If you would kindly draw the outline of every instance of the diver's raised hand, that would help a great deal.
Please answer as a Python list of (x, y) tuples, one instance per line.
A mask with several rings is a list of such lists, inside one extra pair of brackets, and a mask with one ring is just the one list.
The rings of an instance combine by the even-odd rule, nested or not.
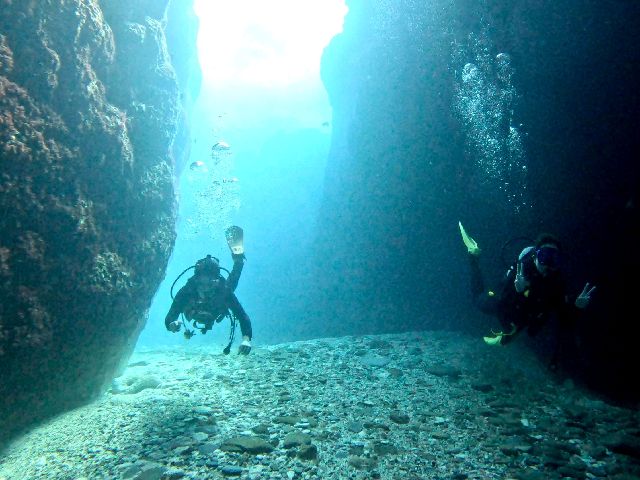
[(528, 287), (530, 283), (525, 277), (522, 272), (522, 262), (517, 262), (517, 270), (514, 282), (514, 286), (517, 292), (521, 293)]
[(175, 333), (180, 331), (180, 322), (176, 320), (168, 324), (166, 327), (168, 331)]
[(250, 339), (246, 336), (244, 336), (241, 344), (238, 350), (238, 354), (243, 355), (247, 355), (250, 353), (251, 349), (251, 344)]
[(582, 291), (578, 296), (575, 301), (575, 306), (578, 308), (583, 309), (587, 307), (590, 302), (591, 298), (591, 294), (596, 290), (595, 286), (590, 287), (590, 283), (586, 283)]

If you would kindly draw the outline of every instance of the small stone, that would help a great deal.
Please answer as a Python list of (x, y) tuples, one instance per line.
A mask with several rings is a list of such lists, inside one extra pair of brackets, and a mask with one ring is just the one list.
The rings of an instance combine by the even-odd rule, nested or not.
[(388, 455), (395, 455), (398, 453), (398, 449), (393, 444), (380, 442), (375, 442), (373, 449), (376, 454), (381, 456)]
[(301, 420), (301, 418), (296, 416), (279, 416), (273, 419), (274, 423), (281, 424), (285, 424), (293, 426)]
[(239, 436), (233, 437), (227, 440), (221, 445), (220, 449), (224, 451), (230, 452), (249, 453), (253, 454), (268, 453), (273, 451), (274, 447), (260, 437), (241, 435)]
[(149, 389), (154, 389), (158, 387), (162, 382), (156, 377), (151, 375), (147, 375), (136, 379), (126, 390), (126, 394), (135, 394), (139, 393), (144, 390)]
[(512, 456), (516, 456), (522, 453), (527, 453), (532, 450), (532, 446), (523, 444), (506, 444), (499, 447), (502, 452), (507, 455)]
[(364, 356), (359, 358), (359, 360), (362, 364), (373, 367), (383, 367), (390, 363), (390, 359), (386, 357), (372, 354), (368, 354)]
[(285, 449), (296, 447), (303, 445), (307, 445), (311, 443), (311, 437), (307, 434), (295, 432), (291, 432), (284, 438), (283, 445)]
[(164, 473), (163, 480), (177, 480), (182, 478), (185, 476), (185, 472), (183, 470), (177, 469), (169, 469)]
[(364, 454), (364, 444), (359, 442), (356, 442), (349, 446), (349, 453), (352, 455), (358, 456)]
[(141, 471), (135, 476), (135, 480), (160, 480), (163, 476), (167, 468), (158, 464), (145, 462), (142, 466)]
[(265, 424), (261, 424), (255, 426), (251, 429), (253, 433), (258, 434), (268, 435), (269, 433), (269, 426)]
[(179, 446), (173, 449), (173, 453), (177, 455), (187, 455), (192, 451), (192, 447), (191, 445), (187, 445), (185, 446)]
[(197, 414), (202, 415), (208, 415), (212, 413), (213, 413), (213, 409), (211, 407), (207, 406), (198, 406), (194, 408), (194, 412)]
[(119, 464), (118, 469), (121, 473), (122, 477), (126, 479), (135, 477), (141, 470), (141, 464), (124, 463), (120, 465)]
[(407, 414), (397, 411), (395, 411), (391, 413), (389, 418), (394, 422), (398, 424), (408, 424), (410, 420), (410, 418)]
[(389, 426), (384, 424), (372, 422), (364, 422), (364, 426), (365, 428), (373, 430), (377, 429), (387, 431), (391, 430)]
[(238, 476), (242, 474), (242, 468), (237, 466), (223, 466), (220, 471), (223, 475), (230, 476)]
[(195, 432), (192, 436), (193, 439), (198, 443), (206, 441), (208, 439), (209, 435), (203, 432)]
[(363, 430), (364, 426), (363, 422), (357, 421), (353, 421), (348, 423), (347, 428), (350, 431), (354, 433), (358, 433)]
[(204, 455), (208, 455), (212, 454), (216, 449), (217, 451), (218, 445), (212, 442), (208, 442), (198, 446), (198, 451)]
[(298, 453), (298, 457), (303, 460), (316, 460), (318, 453), (317, 447), (314, 445), (304, 445), (300, 447)]

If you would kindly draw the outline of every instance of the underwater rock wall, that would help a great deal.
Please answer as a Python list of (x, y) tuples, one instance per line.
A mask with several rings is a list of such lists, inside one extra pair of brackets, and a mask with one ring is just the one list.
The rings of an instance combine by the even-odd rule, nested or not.
[[(0, 441), (34, 422), (87, 401), (103, 389), (133, 347), (152, 298), (164, 274), (175, 238), (174, 158), (185, 151), (174, 146), (175, 133), (183, 126), (189, 96), (182, 95), (178, 77), (188, 78), (189, 71), (175, 72), (165, 38), (167, 1), (23, 1), (0, 0), (0, 240), (0, 412)], [(173, 1), (172, 10), (190, 11), (192, 0)], [(193, 22), (186, 37), (195, 39)], [(195, 40), (181, 50), (195, 49)]]
[(325, 189), (316, 252), (322, 262), (310, 304), (323, 319), (317, 323), (328, 327), (326, 333), (345, 334), (362, 331), (384, 332), (407, 328), (409, 322), (428, 321), (432, 327), (440, 327), (452, 321), (444, 292), (452, 290), (451, 263), (437, 261), (451, 249), (443, 233), (452, 225), (457, 227), (457, 217), (450, 212), (465, 198), (459, 180), (464, 172), (461, 133), (451, 106), (454, 93), (449, 66), (458, 5), (451, 1), (422, 2), (381, 0), (374, 2), (351, 1), (343, 30), (324, 51), (321, 73), (333, 108), (333, 136), (325, 180)]
[(618, 335), (629, 328), (635, 273), (639, 268), (637, 255), (629, 255), (638, 225), (637, 207), (640, 151), (637, 84), (640, 73), (639, 3), (589, 0), (578, 6), (570, 2), (521, 0), (514, 2), (379, 0), (371, 2), (351, 0), (343, 31), (325, 50), (321, 71), (333, 109), (333, 138), (327, 169), (322, 210), (312, 263), (318, 266), (307, 307), (326, 334), (376, 333), (424, 328), (455, 328), (480, 333), (495, 324), (472, 308), (465, 251), (456, 224), (461, 220), (483, 249), (483, 267), (488, 282), (497, 285), (505, 268), (500, 248), (508, 239), (550, 230), (566, 241), (568, 274), (571, 292), (578, 294), (586, 281), (599, 285), (589, 312), (578, 328), (586, 358), (573, 359), (587, 376), (615, 385), (611, 388), (629, 392), (626, 366), (633, 364), (634, 336)]

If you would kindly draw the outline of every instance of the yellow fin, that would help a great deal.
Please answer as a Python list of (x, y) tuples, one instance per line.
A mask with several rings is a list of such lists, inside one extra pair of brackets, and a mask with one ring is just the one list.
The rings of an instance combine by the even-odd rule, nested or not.
[(243, 238), (243, 229), (238, 226), (229, 226), (225, 231), (225, 236), (229, 247), (232, 253), (237, 255), (244, 253)]
[(475, 240), (468, 236), (463, 226), (459, 220), (459, 227), (463, 242), (467, 248), (468, 252), (472, 255), (479, 255), (481, 251), (477, 244)]
[(486, 337), (488, 336), (483, 337), (484, 341), (489, 345), (500, 345), (501, 343), (502, 338), (502, 334), (499, 334), (494, 337)]

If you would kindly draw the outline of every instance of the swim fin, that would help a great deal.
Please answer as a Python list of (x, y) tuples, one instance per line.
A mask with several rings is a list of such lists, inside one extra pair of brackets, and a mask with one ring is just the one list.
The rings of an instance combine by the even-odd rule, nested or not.
[(514, 335), (519, 331), (515, 324), (511, 323), (511, 330), (509, 333), (503, 332), (496, 332), (492, 331), (490, 336), (484, 336), (483, 338), (485, 342), (489, 345), (502, 345), (503, 338), (506, 336), (510, 336)]
[(485, 343), (492, 346), (499, 345), (501, 344), (503, 335), (504, 334), (500, 333), (494, 336), (487, 336), (483, 337)]
[(238, 226), (231, 226), (225, 230), (225, 235), (227, 242), (232, 254), (236, 255), (240, 255), (244, 253), (243, 238), (243, 229)]
[(481, 250), (478, 246), (476, 241), (467, 235), (465, 230), (460, 221), (459, 222), (459, 227), (463, 242), (467, 248), (468, 252), (472, 255), (476, 256), (480, 254)]

